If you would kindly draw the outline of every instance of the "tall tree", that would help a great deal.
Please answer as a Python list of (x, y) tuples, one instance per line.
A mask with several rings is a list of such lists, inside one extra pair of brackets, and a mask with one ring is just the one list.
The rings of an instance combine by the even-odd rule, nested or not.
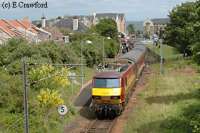
[(110, 37), (114, 39), (116, 38), (118, 33), (117, 26), (116, 22), (114, 20), (110, 19), (102, 19), (95, 27), (96, 31), (101, 35), (106, 37)]
[(194, 2), (186, 2), (181, 5), (176, 7), (171, 11), (169, 16), (170, 18), (170, 22), (166, 28), (165, 36), (166, 34), (165, 40), (169, 46), (170, 45), (171, 45), (177, 48), (180, 52), (184, 53), (189, 50), (191, 44), (194, 43), (195, 38), (194, 25), (198, 20), (197, 19), (198, 14), (196, 12), (196, 6)]
[(135, 33), (135, 28), (133, 24), (129, 24), (127, 27), (128, 33), (131, 34)]

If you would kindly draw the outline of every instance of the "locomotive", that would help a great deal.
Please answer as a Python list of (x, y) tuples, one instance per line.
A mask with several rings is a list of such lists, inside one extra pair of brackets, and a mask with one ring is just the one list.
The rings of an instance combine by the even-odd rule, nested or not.
[(131, 89), (135, 84), (141, 73), (145, 65), (145, 58), (146, 48), (144, 44), (140, 43), (136, 43), (133, 49), (129, 52), (119, 57), (116, 63), (120, 66), (113, 70), (109, 71), (99, 72), (93, 77), (92, 84), (92, 106), (93, 110), (98, 118), (107, 117), (114, 117), (120, 115), (121, 113), (124, 109), (130, 95)]

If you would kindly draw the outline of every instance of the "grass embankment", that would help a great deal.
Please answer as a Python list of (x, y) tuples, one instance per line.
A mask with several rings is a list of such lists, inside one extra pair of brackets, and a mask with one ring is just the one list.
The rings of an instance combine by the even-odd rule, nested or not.
[[(131, 116), (128, 120), (124, 129), (125, 133), (134, 133), (132, 132), (149, 133), (181, 133), (192, 132), (192, 128), (194, 129), (192, 122), (192, 119), (194, 119), (200, 111), (199, 109), (200, 107), (200, 74), (196, 72), (197, 66), (193, 64), (188, 59), (187, 61), (182, 59), (170, 61), (169, 57), (177, 56), (177, 52), (172, 48), (168, 46), (164, 46), (164, 56), (167, 61), (164, 65), (165, 72), (164, 75), (160, 75), (159, 70), (159, 64), (152, 65), (151, 68), (152, 74), (148, 78), (146, 86), (144, 91), (139, 94), (138, 99), (138, 103), (133, 110)], [(159, 48), (154, 48), (154, 51), (159, 51)]]
[[(162, 46), (163, 50), (162, 48), (163, 58), (170, 60), (171, 59), (175, 59), (182, 56), (176, 49), (172, 47), (167, 45), (164, 45)], [(151, 44), (147, 45), (147, 47), (157, 54), (160, 55), (160, 48), (156, 47)]]

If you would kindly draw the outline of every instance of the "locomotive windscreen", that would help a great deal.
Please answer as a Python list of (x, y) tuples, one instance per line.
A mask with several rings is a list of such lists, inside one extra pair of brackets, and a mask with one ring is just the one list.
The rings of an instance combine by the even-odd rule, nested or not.
[(116, 78), (115, 80), (115, 78), (113, 79), (97, 78), (95, 79), (94, 80), (94, 87), (97, 88), (119, 88), (120, 84), (120, 80)]

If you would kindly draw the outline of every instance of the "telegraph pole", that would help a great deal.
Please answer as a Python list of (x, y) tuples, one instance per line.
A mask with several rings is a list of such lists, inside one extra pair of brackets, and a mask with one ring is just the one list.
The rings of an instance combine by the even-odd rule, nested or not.
[(27, 88), (28, 90), (27, 75), (27, 65), (25, 59), (23, 59), (22, 62), (22, 67), (23, 81), (24, 95), (24, 133), (29, 133), (29, 123), (28, 108), (28, 92)]
[(82, 66), (83, 62), (83, 47), (82, 49), (83, 45), (82, 47), (83, 43), (81, 40), (81, 76), (82, 74), (81, 81), (81, 89), (83, 86), (83, 81), (84, 83), (83, 79), (84, 81), (83, 76), (83, 70), (84, 72), (83, 68), (83, 64)]

